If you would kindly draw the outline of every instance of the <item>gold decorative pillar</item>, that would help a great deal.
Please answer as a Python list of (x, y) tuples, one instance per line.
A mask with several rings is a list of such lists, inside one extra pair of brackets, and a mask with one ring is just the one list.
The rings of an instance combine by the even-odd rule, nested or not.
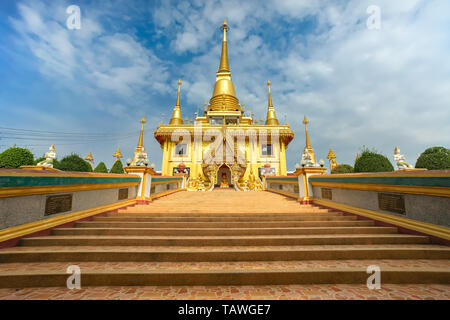
[(279, 156), (280, 162), (280, 175), (284, 176), (287, 175), (286, 158), (285, 154), (286, 150), (285, 143), (282, 139), (280, 142), (280, 158)]
[(315, 175), (320, 175), (326, 172), (327, 168), (323, 167), (303, 167), (296, 170), (294, 174), (298, 177), (299, 189), (299, 198), (301, 204), (310, 204), (313, 199), (313, 192), (312, 187), (309, 182), (309, 177)]
[(138, 203), (146, 203), (151, 202), (151, 193), (150, 195), (152, 175), (156, 173), (152, 168), (139, 166), (131, 166), (123, 168), (127, 174), (131, 174), (138, 175), (141, 179), (137, 192), (137, 197)]

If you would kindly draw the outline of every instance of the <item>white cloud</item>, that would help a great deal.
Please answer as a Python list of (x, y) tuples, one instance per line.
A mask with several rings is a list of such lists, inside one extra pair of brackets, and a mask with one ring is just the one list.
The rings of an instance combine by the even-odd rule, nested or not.
[[(76, 89), (91, 95), (99, 108), (117, 116), (125, 112), (152, 110), (154, 126), (161, 120), (153, 108), (168, 108), (164, 111), (167, 121), (175, 101), (177, 77), (182, 77), (182, 115), (192, 117), (195, 109), (210, 99), (220, 56), (220, 25), (225, 16), (231, 28), (228, 46), (233, 80), (239, 100), (245, 101), (247, 111), (252, 111), (258, 119), (266, 116), (268, 78), (272, 83), (272, 95), (278, 117), (282, 122), (285, 114), (296, 135), (288, 150), (288, 167), (292, 168), (299, 159), (304, 142), (304, 128), (301, 122), (305, 113), (310, 120), (311, 141), (318, 158), (325, 158), (330, 146), (334, 148), (339, 162), (352, 163), (361, 145), (375, 148), (391, 157), (394, 147), (398, 145), (411, 163), (428, 146), (450, 144), (450, 94), (449, 22), (450, 2), (443, 0), (379, 0), (375, 3), (381, 7), (382, 30), (366, 29), (367, 8), (373, 1), (348, 0), (329, 3), (310, 0), (300, 1), (196, 1), (190, 2), (164, 1), (152, 10), (155, 38), (167, 40), (154, 45), (161, 51), (161, 45), (168, 54), (158, 56), (131, 32), (109, 31), (100, 23), (103, 16), (94, 10), (84, 13), (82, 32), (70, 32), (64, 28), (64, 22), (53, 17), (55, 6), (46, 6), (34, 1), (20, 5), (20, 18), (12, 21), (14, 26), (39, 61), (40, 69), (48, 77), (62, 77)], [(108, 92), (115, 101), (109, 109), (102, 100)], [(163, 102), (150, 99), (157, 93), (168, 97)]]

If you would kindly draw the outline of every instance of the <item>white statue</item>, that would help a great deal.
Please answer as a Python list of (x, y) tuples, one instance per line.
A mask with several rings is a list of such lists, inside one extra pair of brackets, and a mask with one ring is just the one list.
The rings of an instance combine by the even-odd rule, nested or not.
[(300, 163), (304, 164), (305, 167), (314, 167), (315, 165), (312, 159), (312, 155), (311, 155), (306, 147), (305, 146), (304, 153), (302, 155), (302, 162)]
[(52, 145), (49, 147), (49, 151), (45, 153), (45, 160), (38, 163), (37, 166), (52, 168), (53, 168), (53, 161), (56, 157), (55, 147), (56, 146)]
[(394, 151), (394, 159), (396, 162), (398, 169), (409, 169), (413, 168), (411, 165), (405, 162), (405, 158), (401, 153), (400, 155), (400, 151), (399, 147), (396, 147)]
[(146, 151), (145, 152), (145, 147), (142, 147), (142, 151), (137, 154), (136, 159), (137, 157), (135, 165), (138, 166), (144, 166), (148, 165), (149, 162), (147, 158), (148, 157)]

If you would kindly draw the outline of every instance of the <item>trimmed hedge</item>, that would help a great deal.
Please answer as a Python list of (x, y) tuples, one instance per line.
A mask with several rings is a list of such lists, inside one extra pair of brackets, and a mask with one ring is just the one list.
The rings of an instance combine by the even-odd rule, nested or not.
[(116, 173), (120, 174), (124, 173), (124, 171), (122, 163), (120, 160), (116, 160), (112, 167), (110, 171), (110, 173)]
[(415, 168), (425, 168), (429, 170), (443, 170), (450, 169), (450, 149), (443, 147), (433, 147), (427, 149), (421, 154), (416, 163)]
[(337, 166), (331, 171), (331, 174), (337, 174), (352, 173), (354, 172), (354, 168), (351, 166), (347, 164), (341, 164)]
[(108, 170), (105, 164), (103, 163), (105, 162), (100, 162), (96, 167), (94, 170), (94, 172), (104, 173), (108, 173)]
[(394, 171), (394, 167), (387, 157), (383, 155), (366, 149), (362, 153), (360, 157), (355, 161), (354, 172), (387, 172)]
[(58, 169), (65, 171), (69, 171), (88, 172), (92, 172), (92, 168), (90, 164), (82, 158), (79, 156), (75, 154), (71, 154), (71, 155), (64, 157), (60, 162), (57, 168)]
[(15, 147), (11, 147), (0, 154), (0, 168), (18, 168), (24, 165), (33, 165), (34, 155), (28, 149)]

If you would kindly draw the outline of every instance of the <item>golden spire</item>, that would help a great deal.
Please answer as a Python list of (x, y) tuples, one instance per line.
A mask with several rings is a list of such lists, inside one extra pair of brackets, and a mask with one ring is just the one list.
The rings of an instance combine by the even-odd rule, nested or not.
[(172, 117), (169, 123), (169, 124), (174, 125), (184, 124), (183, 123), (182, 116), (181, 112), (180, 101), (181, 80), (178, 80), (178, 90), (176, 104), (173, 111)]
[(271, 93), (270, 88), (271, 83), (269, 79), (267, 82), (268, 90), (268, 109), (267, 116), (265, 124), (268, 125), (279, 125), (279, 123), (277, 119), (272, 101)]
[(120, 145), (119, 145), (117, 150), (116, 151), (113, 155), (114, 158), (115, 156), (117, 162), (118, 159), (120, 162), (120, 158), (124, 157), (123, 156), (120, 149)]
[(239, 106), (239, 102), (236, 96), (234, 85), (231, 79), (231, 73), (228, 60), (227, 43), (227, 39), (226, 34), (229, 28), (227, 23), (225, 19), (222, 25), (223, 32), (222, 47), (221, 59), (218, 72), (216, 74), (216, 81), (212, 97), (210, 100), (210, 110), (215, 111), (241, 111), (241, 107)]
[(229, 62), (228, 61), (227, 44), (227, 40), (226, 35), (229, 28), (225, 18), (222, 27), (223, 32), (222, 49), (221, 58), (218, 72), (230, 72)]
[(144, 115), (140, 121), (141, 125), (141, 129), (138, 143), (137, 148), (136, 146), (134, 154), (131, 164), (130, 162), (130, 166), (135, 166), (137, 161), (138, 161), (141, 154), (145, 152), (145, 149), (143, 145), (143, 137), (144, 125), (146, 122), (145, 116)]
[(309, 122), (307, 118), (306, 117), (305, 115), (304, 117), (303, 124), (305, 125), (306, 141), (306, 148), (308, 149), (312, 149), (311, 146), (309, 137), (308, 130), (307, 126)]
[(137, 148), (142, 149), (143, 147), (143, 135), (144, 125), (146, 122), (145, 116), (143, 116), (140, 122), (141, 124), (141, 129), (138, 143)]
[(316, 162), (314, 152), (311, 146), (309, 136), (308, 130), (307, 126), (309, 122), (305, 115), (304, 117), (303, 124), (305, 125), (306, 141), (306, 148), (311, 155), (312, 155), (312, 160), (314, 163)]

